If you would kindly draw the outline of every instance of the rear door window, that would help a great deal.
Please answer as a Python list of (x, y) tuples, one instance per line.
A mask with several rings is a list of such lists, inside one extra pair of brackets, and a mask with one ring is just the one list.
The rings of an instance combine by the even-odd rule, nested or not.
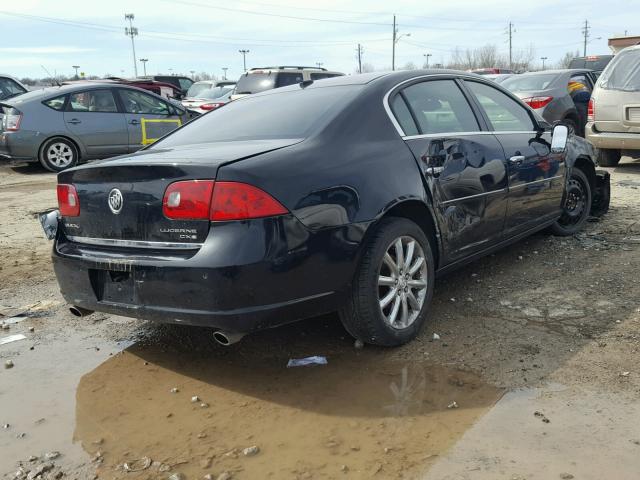
[(283, 72), (277, 74), (276, 88), (300, 83), (304, 80), (302, 72)]
[(532, 132), (535, 128), (535, 125), (530, 114), (526, 107), (499, 90), (479, 82), (469, 81), (465, 81), (466, 84), (473, 93), (484, 111), (494, 131)]
[(423, 82), (409, 86), (403, 90), (403, 94), (418, 124), (419, 129), (422, 134), (433, 134), (453, 132), (473, 132), (481, 130), (471, 107), (460, 89), (453, 80), (437, 80)]
[(170, 115), (170, 108), (165, 102), (159, 99), (145, 93), (127, 89), (119, 89), (119, 93), (124, 106), (125, 112), (135, 114)]
[(68, 111), (79, 112), (92, 112), (115, 113), (118, 111), (117, 106), (112, 91), (107, 89), (100, 90), (95, 90), (73, 93), (69, 97)]

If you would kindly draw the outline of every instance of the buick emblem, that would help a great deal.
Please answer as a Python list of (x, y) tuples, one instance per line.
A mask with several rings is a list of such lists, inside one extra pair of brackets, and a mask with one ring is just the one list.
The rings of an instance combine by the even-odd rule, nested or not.
[(108, 203), (109, 207), (113, 214), (119, 214), (122, 209), (123, 205), (123, 198), (122, 194), (120, 190), (115, 188), (109, 192), (108, 199)]

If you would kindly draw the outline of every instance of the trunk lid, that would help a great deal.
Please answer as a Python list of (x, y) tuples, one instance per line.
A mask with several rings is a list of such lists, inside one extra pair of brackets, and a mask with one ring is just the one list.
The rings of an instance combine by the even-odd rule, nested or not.
[[(72, 241), (102, 245), (117, 245), (165, 248), (197, 247), (207, 237), (210, 222), (206, 220), (174, 220), (164, 217), (162, 205), (164, 193), (168, 185), (176, 181), (196, 179), (215, 179), (221, 165), (289, 146), (300, 141), (295, 139), (223, 142), (167, 148), (151, 148), (132, 155), (95, 163), (60, 173), (57, 181), (62, 184), (73, 184), (77, 190), (80, 206), (80, 215), (76, 217), (65, 217), (62, 221), (64, 232)], [(109, 199), (112, 194), (121, 199), (121, 209), (116, 212)]]

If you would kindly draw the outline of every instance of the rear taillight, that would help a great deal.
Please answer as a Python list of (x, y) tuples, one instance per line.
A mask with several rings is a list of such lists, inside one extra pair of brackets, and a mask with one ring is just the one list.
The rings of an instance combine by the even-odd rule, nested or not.
[(166, 189), (163, 199), (163, 212), (166, 217), (171, 219), (225, 221), (250, 219), (281, 215), (288, 213), (287, 209), (267, 193), (254, 186), (238, 182), (233, 182), (206, 180), (192, 180), (172, 183)]
[(550, 96), (540, 96), (536, 97), (523, 98), (523, 101), (529, 105), (533, 109), (539, 109), (544, 107), (550, 103), (554, 98)]
[(172, 219), (208, 219), (214, 182), (211, 180), (192, 180), (190, 181), (182, 181), (173, 183), (168, 186), (163, 197), (163, 212), (166, 217)]
[(587, 121), (592, 122), (596, 121), (595, 120), (595, 103), (593, 98), (592, 97), (589, 101), (588, 106), (588, 110)]
[(210, 219), (213, 221), (223, 221), (249, 219), (281, 215), (288, 213), (287, 209), (267, 193), (251, 185), (237, 182), (228, 182), (222, 181), (215, 184), (211, 208)]
[(5, 131), (17, 131), (19, 130), (23, 114), (15, 109), (10, 109), (8, 113), (3, 116), (2, 122), (2, 126)]
[(80, 215), (80, 204), (78, 195), (76, 189), (73, 185), (63, 184), (59, 184), (57, 187), (57, 195), (60, 214), (66, 217), (75, 217)]
[(208, 111), (217, 109), (217, 108), (221, 107), (225, 104), (220, 102), (219, 102), (216, 102), (212, 103), (208, 103), (200, 105), (200, 109)]

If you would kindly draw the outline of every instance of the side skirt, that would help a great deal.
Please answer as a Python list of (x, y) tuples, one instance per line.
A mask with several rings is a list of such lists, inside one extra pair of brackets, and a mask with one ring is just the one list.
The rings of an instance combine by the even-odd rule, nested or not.
[(531, 235), (548, 227), (554, 223), (558, 218), (554, 218), (549, 221), (545, 222), (525, 231), (491, 246), (486, 249), (469, 256), (446, 265), (436, 271), (436, 277), (446, 274), (470, 263), (505, 247)]

